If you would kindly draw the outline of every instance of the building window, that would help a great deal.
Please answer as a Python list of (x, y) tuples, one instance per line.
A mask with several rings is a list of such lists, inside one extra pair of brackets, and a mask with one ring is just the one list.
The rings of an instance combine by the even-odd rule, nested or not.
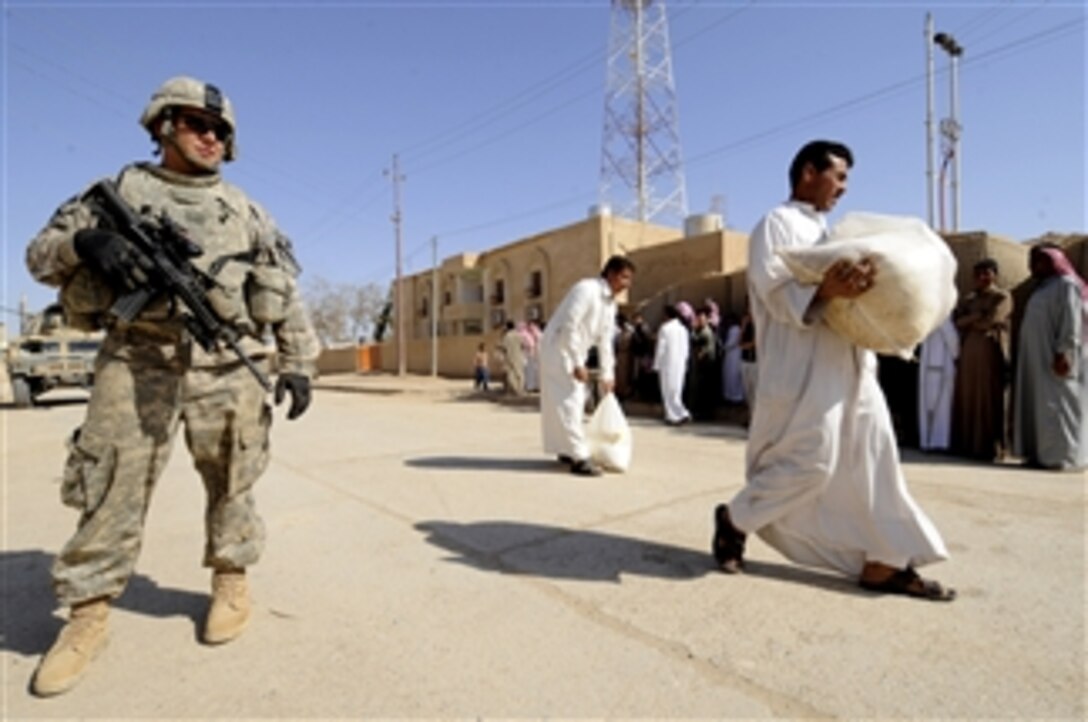
[(503, 326), (506, 320), (506, 315), (504, 309), (493, 309), (491, 312), (491, 324), (492, 328), (497, 328)]
[(483, 332), (483, 323), (479, 320), (465, 320), (463, 324), (464, 334), (467, 335), (481, 335)]
[(543, 312), (542, 305), (538, 303), (527, 306), (526, 311), (526, 316), (527, 320), (543, 321)]
[(429, 314), (429, 299), (423, 297), (420, 312), (420, 317), (427, 318)]
[(445, 306), (451, 305), (452, 301), (452, 293), (448, 290), (444, 292), (443, 302)]
[(494, 287), (494, 292), (491, 298), (491, 302), (494, 304), (501, 304), (505, 303), (505, 285), (503, 280), (496, 280)]
[(543, 284), (542, 271), (533, 271), (530, 275), (527, 292), (528, 298), (540, 298), (543, 293)]

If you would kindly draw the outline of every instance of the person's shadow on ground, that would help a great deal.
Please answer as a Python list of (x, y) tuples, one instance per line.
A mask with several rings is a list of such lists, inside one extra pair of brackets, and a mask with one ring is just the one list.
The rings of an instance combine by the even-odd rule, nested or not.
[[(683, 581), (695, 580), (709, 574), (720, 574), (710, 553), (607, 533), (509, 521), (487, 521), (463, 523), (436, 520), (417, 523), (414, 528), (427, 534), (427, 542), (453, 553), (446, 561), (502, 574), (536, 576), (557, 579), (620, 583), (622, 574), (630, 574)], [(868, 595), (851, 580), (837, 575), (786, 564), (752, 561), (747, 563), (747, 574), (761, 578), (819, 587), (829, 591), (853, 595)], [(724, 582), (727, 578), (740, 583), (746, 575), (730, 577), (722, 575)]]
[[(54, 556), (38, 550), (0, 551), (0, 588), (3, 600), (0, 609), (0, 649), (28, 656), (42, 654), (49, 648), (66, 618), (67, 610), (60, 609), (52, 591), (50, 570)], [(133, 574), (123, 596), (113, 602), (113, 607), (157, 617), (184, 616), (191, 620), (197, 636), (208, 602), (207, 595), (184, 590), (161, 587), (152, 579), (140, 574)]]
[(563, 470), (563, 466), (554, 460), (543, 459), (513, 458), (503, 458), (475, 456), (433, 456), (409, 459), (404, 462), (406, 466), (428, 469), (453, 470), (501, 471), (524, 472), (546, 472), (551, 471), (558, 472)]
[(487, 521), (464, 523), (441, 521), (429, 521), (416, 524), (415, 528), (427, 534), (427, 541), (457, 555), (446, 560), (480, 569), (514, 575), (527, 575), (566, 579), (619, 582), (621, 574), (633, 574), (682, 580), (698, 578), (713, 570), (709, 556), (685, 548), (648, 542), (612, 534), (517, 522)]

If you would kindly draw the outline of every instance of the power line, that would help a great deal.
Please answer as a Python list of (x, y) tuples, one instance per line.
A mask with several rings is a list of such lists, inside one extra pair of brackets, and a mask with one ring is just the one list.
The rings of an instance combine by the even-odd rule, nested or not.
[(545, 112), (538, 114), (532, 119), (496, 135), (491, 136), (477, 144), (466, 149), (437, 160), (420, 168), (413, 168), (413, 173), (417, 175), (480, 150), (543, 120), (587, 97), (599, 93), (599, 88), (595, 87), (572, 98), (560, 105), (556, 106)]
[[(925, 74), (898, 81), (801, 117), (795, 120), (703, 152), (685, 159), (685, 163), (689, 165), (705, 161), (712, 157), (750, 145), (788, 130), (897, 94), (925, 80)], [(1084, 18), (1053, 26), (975, 55), (965, 56), (964, 66), (984, 60), (997, 58), (1028, 49), (1033, 44), (1073, 30), (1084, 23)], [(446, 238), (486, 229), (529, 217), (570, 204), (577, 200), (592, 196), (591, 191), (499, 218), (464, 227), (434, 234)]]
[(999, 25), (989, 29), (989, 31), (977, 37), (972, 39), (972, 42), (977, 43), (998, 33), (1011, 25), (1018, 23), (1031, 14), (1047, 5), (1050, 0), (1043, 0), (1037, 4), (1023, 10)]
[[(389, 188), (380, 179), (365, 187), (364, 191), (373, 188), (378, 184), (382, 185), (380, 191), (361, 203), (353, 203), (354, 199), (362, 193), (355, 191), (339, 200), (331, 211), (325, 214), (301, 232), (297, 231), (291, 234), (300, 238), (317, 235), (318, 230), (324, 231), (338, 227), (344, 223), (355, 218), (365, 210), (388, 196)], [(348, 211), (347, 215), (343, 215), (344, 211)]]
[(991, 21), (1008, 7), (1012, 0), (1004, 0), (1006, 6), (997, 5), (993, 7), (986, 9), (954, 30), (952, 34), (958, 37), (965, 39), (979, 28)]
[[(120, 92), (86, 76), (68, 66), (31, 50), (22, 45), (8, 42), (11, 46), (42, 63), (46, 63), (68, 78), (95, 89), (96, 93), (89, 94), (68, 82), (44, 73), (38, 68), (14, 60), (15, 64), (40, 77), (49, 80), (76, 95), (108, 110), (119, 117), (129, 119), (134, 118), (130, 108), (141, 108), (147, 100), (136, 98), (133, 94)], [(281, 169), (258, 158), (246, 158), (246, 165), (264, 171), (255, 173), (244, 165), (233, 171), (242, 177), (253, 178), (276, 185), (304, 191), (307, 199), (315, 205), (326, 206), (326, 198), (331, 195), (328, 190), (299, 179), (297, 172)], [(105, 46), (99, 43), (102, 50), (95, 53), (96, 60), (108, 59), (124, 66), (123, 61), (117, 53), (117, 45)], [(9, 8), (17, 4), (8, 2), (7, 20), (13, 17), (23, 22), (29, 20), (30, 24), (40, 29), (44, 26), (28, 12), (13, 13)], [(73, 44), (72, 40), (56, 33), (54, 27), (48, 25), (47, 34), (62, 43)], [(124, 105), (124, 110), (120, 110), (118, 104), (107, 104), (101, 96), (104, 92)], [(32, 7), (20, 7), (19, 10), (64, 7), (60, 4), (43, 5), (38, 3)], [(80, 36), (77, 43), (81, 46), (86, 44), (86, 32), (77, 28)], [(79, 7), (94, 7), (88, 4), (80, 4)], [(75, 27), (69, 22), (64, 22), (70, 27)], [(109, 2), (101, 5), (112, 6)]]
[(530, 209), (518, 212), (501, 218), (483, 222), (469, 226), (433, 234), (446, 238), (486, 229), (529, 217), (571, 204), (579, 200), (584, 201), (588, 198), (596, 198), (596, 190), (582, 191), (577, 195)]
[[(689, 165), (701, 162), (727, 151), (738, 149), (816, 120), (831, 116), (886, 96), (891, 96), (925, 80), (924, 73), (888, 85), (806, 115), (794, 120), (709, 150), (688, 158), (685, 162)], [(977, 54), (966, 55), (962, 63), (964, 67), (988, 59), (995, 59), (1014, 50), (1023, 50), (1029, 45), (1062, 33), (1071, 31), (1084, 23), (1083, 19), (1058, 25)]]
[[(474, 115), (449, 129), (403, 149), (402, 153), (410, 158), (415, 149), (423, 147), (428, 148), (439, 143), (444, 148), (448, 143), (467, 136), (492, 125), (499, 120), (522, 108), (556, 88), (591, 69), (598, 68), (606, 56), (606, 49), (599, 49), (581, 57), (553, 74), (519, 91), (509, 98)], [(698, 2), (691, 2), (673, 14), (673, 20), (680, 18), (696, 6)], [(562, 102), (559, 107), (565, 107), (585, 96), (581, 94), (575, 98)], [(426, 156), (436, 151), (423, 149), (413, 160), (418, 160), (418, 156)], [(714, 27), (734, 16), (736, 12), (710, 26)], [(703, 28), (686, 41), (705, 32), (709, 28)], [(550, 115), (556, 108), (544, 112)], [(507, 131), (504, 136), (517, 131)], [(757, 1), (749, 0), (749, 6)], [(518, 127), (526, 127), (531, 121)]]

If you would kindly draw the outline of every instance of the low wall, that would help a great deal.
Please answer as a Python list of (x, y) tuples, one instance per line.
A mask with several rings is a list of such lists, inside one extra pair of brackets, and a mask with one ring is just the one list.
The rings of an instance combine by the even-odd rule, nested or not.
[[(503, 368), (501, 354), (496, 351), (501, 336), (495, 332), (482, 335), (454, 336), (441, 336), (438, 341), (438, 373), (441, 377), (470, 379), (473, 375), (473, 363), (479, 344), (484, 343), (489, 355), (489, 366), (492, 378), (501, 377)], [(432, 347), (430, 339), (412, 339), (407, 341), (407, 350), (406, 371), (415, 374), (431, 374)], [(394, 372), (398, 371), (397, 346), (393, 341), (382, 342), (380, 349), (380, 367), (383, 371)]]
[(322, 350), (317, 360), (317, 370), (320, 375), (338, 373), (349, 373), (357, 371), (356, 346), (348, 346), (337, 348), (327, 348)]

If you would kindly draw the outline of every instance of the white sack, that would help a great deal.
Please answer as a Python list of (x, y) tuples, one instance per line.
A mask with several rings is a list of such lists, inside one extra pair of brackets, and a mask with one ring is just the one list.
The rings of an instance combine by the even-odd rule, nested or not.
[(613, 471), (624, 472), (629, 468), (632, 456), (633, 444), (630, 428), (615, 394), (610, 393), (600, 401), (587, 424), (586, 439), (591, 459), (604, 468)]
[(915, 347), (940, 325), (954, 309), (957, 297), (954, 281), (957, 263), (946, 243), (920, 219), (864, 213), (850, 213), (834, 227), (826, 240), (808, 248), (784, 249), (779, 253), (789, 270), (801, 283), (820, 283), (827, 269), (840, 260), (858, 261), (865, 257), (871, 258), (877, 269), (873, 286), (856, 299), (833, 299), (824, 310), (824, 319), (833, 330), (856, 345), (885, 354), (911, 359)]

